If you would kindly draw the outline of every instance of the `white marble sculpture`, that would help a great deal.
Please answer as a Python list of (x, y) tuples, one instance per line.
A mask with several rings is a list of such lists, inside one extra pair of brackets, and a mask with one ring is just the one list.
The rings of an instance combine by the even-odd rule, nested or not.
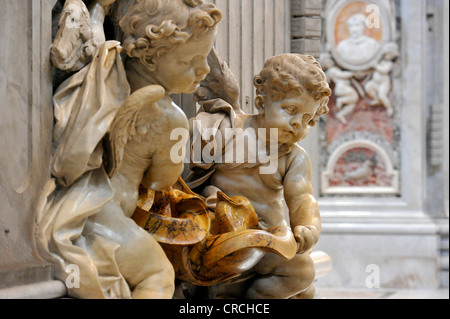
[[(230, 104), (220, 99), (214, 99), (201, 102), (204, 112), (198, 113), (193, 122), (204, 128), (212, 129), (215, 133), (211, 141), (224, 146), (225, 151), (213, 163), (207, 160), (195, 161), (196, 154), (192, 154), (192, 173), (187, 180), (190, 186), (198, 188), (207, 199), (212, 201), (219, 190), (231, 196), (244, 196), (250, 200), (256, 212), (260, 229), (265, 230), (290, 227), (288, 232), (293, 234), (298, 248), (294, 257), (287, 259), (275, 253), (265, 254), (248, 273), (252, 278), (240, 284), (219, 286), (219, 295), (224, 297), (265, 299), (270, 298), (313, 298), (315, 292), (314, 283), (314, 262), (310, 255), (311, 251), (319, 239), (321, 228), (321, 219), (311, 182), (311, 165), (308, 154), (295, 143), (305, 138), (321, 116), (328, 113), (328, 102), (331, 92), (324, 73), (320, 65), (312, 56), (296, 54), (281, 54), (267, 60), (260, 73), (253, 78), (257, 94), (255, 105), (259, 111), (258, 115), (238, 114)], [(251, 158), (251, 145), (256, 145), (263, 139), (263, 147), (258, 149), (258, 155), (275, 148), (275, 161), (263, 164), (260, 156)], [(237, 142), (244, 131), (257, 133), (248, 135), (248, 145), (243, 148), (226, 146)], [(197, 135), (203, 147), (208, 148), (208, 136)], [(235, 148), (248, 156), (240, 160), (233, 157)], [(264, 168), (275, 163), (274, 171), (264, 172)], [(289, 219), (285, 219), (284, 205), (288, 207)], [(197, 142), (194, 138), (191, 148), (195, 149)], [(196, 126), (190, 128), (195, 136)]]
[[(70, 296), (84, 298), (172, 298), (175, 284), (174, 270), (158, 242), (130, 218), (134, 211), (138, 200), (138, 189), (141, 184), (153, 190), (164, 190), (176, 183), (183, 170), (183, 163), (174, 164), (170, 159), (170, 149), (177, 142), (170, 139), (171, 131), (176, 128), (188, 128), (188, 121), (182, 110), (172, 103), (169, 93), (193, 93), (208, 73), (207, 57), (212, 48), (221, 14), (214, 5), (198, 0), (180, 0), (168, 1), (150, 0), (122, 1), (115, 15), (121, 16), (120, 27), (123, 34), (123, 44), (113, 40), (100, 43), (104, 36), (101, 29), (86, 31), (86, 36), (73, 27), (71, 16), (75, 16), (80, 21), (89, 21), (89, 15), (82, 1), (69, 0), (66, 10), (70, 5), (73, 10), (65, 11), (54, 46), (54, 52), (64, 61), (74, 58), (74, 65), (88, 63), (59, 87), (54, 96), (55, 119), (54, 138), (55, 150), (51, 167), (54, 179), (49, 182), (43, 192), (38, 214), (37, 240), (41, 254), (56, 265), (56, 278), (66, 282), (74, 265), (79, 270), (80, 286), (68, 286)], [(100, 23), (113, 1), (98, 1), (97, 14), (94, 18)], [(79, 54), (87, 42), (95, 42), (97, 47), (89, 63), (88, 55)], [(64, 69), (77, 70), (81, 67), (70, 68), (54, 63)], [(125, 60), (121, 58), (122, 44)], [(57, 50), (63, 47), (68, 51)]]

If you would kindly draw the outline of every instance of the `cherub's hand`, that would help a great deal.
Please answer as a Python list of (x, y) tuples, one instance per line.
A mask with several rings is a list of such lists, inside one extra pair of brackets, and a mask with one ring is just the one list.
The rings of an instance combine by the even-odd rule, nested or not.
[(97, 0), (91, 5), (90, 10), (90, 15), (92, 27), (93, 41), (96, 46), (98, 46), (106, 41), (106, 38), (104, 30), (104, 25), (105, 17), (109, 14), (112, 4), (114, 4), (116, 0)]
[(306, 252), (312, 248), (317, 242), (319, 238), (319, 232), (315, 226), (296, 226), (294, 229), (294, 236), (298, 244), (298, 249), (297, 253), (301, 254)]
[(98, 3), (104, 7), (111, 5), (117, 1), (115, 0), (98, 0)]

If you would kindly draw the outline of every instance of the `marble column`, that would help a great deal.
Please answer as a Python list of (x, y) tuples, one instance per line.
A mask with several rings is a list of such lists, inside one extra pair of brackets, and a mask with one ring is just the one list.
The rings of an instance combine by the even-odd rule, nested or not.
[[(51, 134), (53, 125), (51, 68), (49, 56), (49, 49), (51, 45), (51, 34), (52, 8), (56, 0), (27, 0), (11, 1), (0, 1), (0, 18), (2, 22), (0, 37), (0, 157), (0, 283), (0, 294), (1, 298), (14, 297), (53, 296), (65, 293), (61, 283), (53, 282), (53, 267), (41, 259), (37, 252), (34, 235), (35, 217), (41, 190), (50, 177), (49, 167), (51, 152)], [(40, 285), (38, 290), (33, 288), (36, 283)]]

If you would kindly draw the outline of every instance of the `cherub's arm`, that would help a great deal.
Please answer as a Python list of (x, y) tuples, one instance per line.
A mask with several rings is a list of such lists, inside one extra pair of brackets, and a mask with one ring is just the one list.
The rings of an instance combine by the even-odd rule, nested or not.
[(183, 173), (184, 165), (183, 161), (177, 161), (173, 158), (172, 150), (179, 151), (175, 144), (180, 144), (178, 140), (172, 139), (172, 132), (175, 130), (180, 130), (188, 132), (189, 127), (188, 120), (185, 114), (178, 106), (174, 105), (170, 99), (166, 99), (166, 102), (159, 102), (153, 105), (152, 112), (159, 115), (155, 121), (159, 121), (160, 125), (151, 125), (149, 132), (155, 140), (156, 149), (152, 155), (152, 161), (151, 165), (145, 174), (141, 184), (152, 190), (159, 191), (165, 190), (175, 184)]
[(378, 64), (376, 68), (377, 71), (383, 74), (389, 74), (392, 69), (393, 63), (390, 61), (385, 60)]
[(353, 72), (348, 71), (344, 71), (337, 67), (333, 67), (333, 75), (335, 78), (342, 79), (350, 79), (354, 76)]
[[(157, 85), (149, 85), (133, 92), (125, 101), (117, 113), (111, 126), (109, 137), (111, 153), (110, 163), (108, 171), (109, 176), (111, 177), (118, 173), (124, 160), (125, 149), (127, 145), (137, 134), (144, 135), (146, 140), (147, 146), (143, 143), (137, 144), (137, 148), (148, 147), (149, 141), (152, 146), (151, 163), (143, 177), (142, 184), (148, 188), (156, 191), (160, 191), (168, 188), (175, 184), (182, 173), (184, 166), (183, 162), (175, 162), (172, 158), (172, 150), (179, 141), (171, 139), (172, 133), (175, 129), (188, 131), (188, 121), (183, 111), (177, 106), (173, 104), (171, 99), (165, 96), (166, 93), (164, 87)], [(138, 118), (147, 123), (151, 123), (144, 133), (140, 133), (136, 126)]]
[(96, 0), (90, 5), (89, 9), (91, 21), (93, 37), (94, 42), (97, 46), (102, 43), (106, 41), (104, 29), (104, 24), (105, 18), (108, 14), (110, 10), (111, 6), (116, 0)]
[(295, 147), (283, 181), (285, 198), (289, 211), (290, 223), (296, 239), (299, 244), (299, 253), (305, 252), (312, 248), (318, 241), (321, 230), (321, 221), (318, 204), (314, 196), (311, 181), (312, 168), (308, 154), (304, 150), (299, 147)]

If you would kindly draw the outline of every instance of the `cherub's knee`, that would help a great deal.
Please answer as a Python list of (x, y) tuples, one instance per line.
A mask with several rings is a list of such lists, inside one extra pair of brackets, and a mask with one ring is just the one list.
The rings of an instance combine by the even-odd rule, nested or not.
[(301, 270), (301, 273), (305, 275), (305, 276), (310, 275), (314, 276), (315, 275), (315, 271), (314, 262), (309, 253), (306, 253), (302, 254), (298, 254), (294, 259), (295, 262), (298, 267), (297, 269)]
[[(267, 263), (258, 264), (256, 268), (258, 273), (264, 276), (255, 279), (252, 283), (246, 294), (246, 298), (256, 298), (260, 299), (271, 298), (287, 298), (293, 296), (306, 290), (310, 287), (314, 280), (315, 276), (315, 272), (313, 260), (311, 258), (308, 254), (300, 254), (288, 261), (284, 260), (281, 264), (275, 263), (270, 263), (265, 260)], [(270, 261), (275, 262), (275, 258)]]
[(272, 253), (267, 253), (261, 260), (254, 268), (254, 269), (258, 274), (263, 275), (267, 275), (274, 274), (278, 268), (282, 265), (286, 263), (286, 260), (281, 257), (277, 255)]
[(298, 292), (305, 290), (310, 287), (313, 282), (315, 278), (315, 270), (314, 263), (311, 257), (307, 254), (300, 254), (295, 256), (293, 260), (291, 260), (285, 270), (286, 274), (289, 279), (289, 284)]
[(133, 287), (151, 276), (159, 276), (162, 278), (168, 278), (169, 281), (174, 279), (175, 275), (172, 265), (166, 256), (162, 248), (159, 244), (153, 237), (143, 230), (138, 229), (133, 232), (128, 233), (128, 238), (121, 246), (117, 253), (116, 257), (121, 271)]

